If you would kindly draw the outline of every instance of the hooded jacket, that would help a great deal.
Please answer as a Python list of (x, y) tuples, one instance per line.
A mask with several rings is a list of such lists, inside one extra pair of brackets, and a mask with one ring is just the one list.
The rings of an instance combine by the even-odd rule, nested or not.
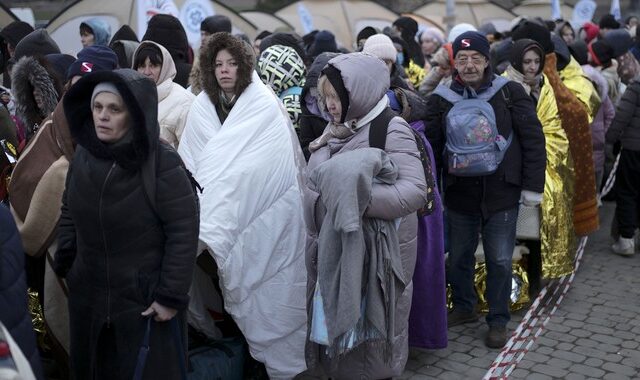
[[(16, 104), (16, 115), (27, 129), (27, 140), (31, 138), (43, 120), (53, 112), (58, 102), (60, 95), (57, 88), (55, 78), (36, 58), (28, 56), (19, 60), (14, 66), (12, 70), (12, 90)], [(39, 107), (34, 96), (35, 89), (40, 92), (42, 102)]]
[[(516, 207), (519, 202), (521, 189), (539, 193), (543, 192), (545, 163), (544, 136), (532, 101), (521, 85), (515, 82), (510, 82), (505, 85), (509, 95), (509, 104), (505, 98), (504, 91), (499, 91), (489, 101), (495, 113), (498, 132), (503, 136), (513, 135), (512, 141), (495, 173), (486, 176), (474, 177), (457, 177), (449, 174), (446, 165), (442, 160), (446, 138), (446, 117), (453, 105), (437, 94), (432, 94), (427, 101), (428, 114), (425, 120), (426, 128), (425, 134), (434, 149), (434, 153), (445, 182), (445, 203), (448, 208), (462, 213), (483, 215), (487, 217), (497, 212)], [(465, 86), (454, 70), (450, 88), (459, 94), (463, 93)], [(479, 93), (491, 86), (493, 76), (490, 66), (486, 68), (484, 82), (478, 90)]]
[(15, 48), (22, 39), (34, 30), (32, 26), (23, 21), (14, 21), (3, 28), (0, 32), (0, 66), (4, 72), (2, 85), (6, 87), (11, 87), (10, 71), (8, 70), (7, 63), (10, 59), (7, 48), (2, 42), (3, 41), (11, 45)]
[(272, 88), (276, 95), (280, 98), (284, 105), (294, 126), (299, 134), (299, 118), (301, 111), (301, 91), (304, 84), (306, 71), (303, 59), (299, 56), (293, 48), (280, 45), (276, 45), (268, 48), (262, 52), (258, 61), (257, 70), (263, 82)]
[[(90, 379), (95, 372), (99, 338), (105, 324), (111, 326), (119, 350), (105, 366), (119, 365), (119, 380), (132, 378), (138, 351), (144, 335), (146, 320), (139, 316), (154, 301), (180, 311), (186, 308), (195, 259), (199, 224), (196, 194), (175, 150), (160, 142), (157, 118), (157, 98), (154, 83), (132, 69), (121, 70), (97, 72), (83, 77), (65, 94), (63, 105), (72, 135), (78, 144), (66, 181), (54, 268), (59, 275), (66, 278), (68, 287), (71, 347), (71, 366), (77, 379)], [(130, 114), (130, 128), (126, 136), (114, 144), (106, 144), (97, 139), (90, 106), (91, 95), (95, 86), (102, 82), (112, 82), (119, 91)], [(163, 349), (149, 351), (143, 379), (179, 378), (178, 351), (172, 343), (170, 323), (154, 323), (150, 345)]]
[[(608, 94), (610, 93), (608, 81), (603, 72), (589, 65), (582, 65), (583, 70), (590, 79), (599, 93), (601, 100), (601, 105), (591, 125), (593, 151), (594, 167), (596, 173), (604, 171), (605, 153), (605, 135), (610, 126), (615, 115), (615, 108)], [(598, 187), (600, 184), (596, 184)]]
[(640, 83), (637, 79), (629, 84), (618, 105), (615, 116), (609, 129), (606, 134), (606, 143), (612, 145), (620, 141), (624, 149), (637, 152), (640, 151), (640, 128), (637, 127), (640, 125)]
[(160, 126), (160, 138), (163, 139), (177, 150), (181, 136), (186, 124), (187, 117), (191, 104), (195, 98), (193, 94), (173, 81), (177, 73), (175, 65), (167, 49), (161, 45), (151, 41), (143, 41), (134, 53), (134, 58), (137, 54), (145, 45), (153, 45), (160, 49), (163, 61), (162, 66), (158, 80), (156, 84), (158, 96), (158, 119)]
[(102, 19), (98, 17), (94, 17), (86, 20), (81, 23), (80, 26), (85, 25), (91, 29), (93, 33), (94, 37), (94, 44), (104, 46), (108, 46), (111, 36), (111, 29), (109, 25)]
[[(539, 97), (535, 99), (537, 116), (540, 121), (545, 138), (546, 163), (544, 188), (541, 206), (541, 216), (540, 235), (542, 262), (542, 278), (558, 278), (573, 271), (574, 242), (572, 203), (574, 184), (573, 163), (570, 157), (569, 141), (565, 132), (562, 128), (554, 93), (547, 77), (542, 74), (540, 80)], [(518, 72), (522, 75), (522, 61), (524, 54), (534, 42), (524, 39), (517, 42), (512, 53), (512, 63), (518, 67)], [(512, 76), (513, 71), (507, 70), (504, 76), (512, 80), (522, 83), (523, 76)], [(544, 55), (541, 59), (540, 73), (544, 68)]]
[(35, 377), (39, 380), (44, 378), (29, 309), (26, 276), (24, 269), (25, 259), (19, 234), (9, 211), (4, 205), (0, 205), (0, 321), (8, 330), (28, 360)]
[[(397, 299), (396, 307), (393, 311), (395, 320), (393, 345), (389, 362), (385, 361), (378, 346), (364, 343), (342, 356), (333, 367), (325, 353), (324, 347), (310, 341), (307, 342), (306, 356), (308, 367), (324, 366), (330, 376), (337, 378), (383, 378), (402, 375), (408, 356), (408, 320), (413, 288), (412, 278), (416, 260), (418, 219), (415, 212), (425, 204), (427, 199), (424, 172), (411, 128), (402, 118), (396, 117), (389, 122), (385, 150), (388, 156), (398, 169), (396, 184), (388, 185), (376, 183), (372, 186), (369, 204), (363, 217), (400, 221), (398, 231), (403, 276), (407, 285), (404, 291)], [(339, 55), (328, 62), (339, 72), (349, 97), (349, 103), (345, 120), (357, 121), (376, 116), (370, 113), (386, 100), (386, 92), (389, 87), (389, 71), (380, 59), (360, 53)], [(308, 276), (307, 299), (307, 309), (310, 317), (313, 309), (313, 298), (317, 277), (317, 252), (319, 231), (326, 213), (319, 194), (309, 187), (305, 192), (305, 215), (308, 231), (306, 260)], [(369, 147), (369, 130), (372, 124), (364, 122), (351, 136), (342, 139), (331, 137), (327, 144), (312, 153), (308, 166), (309, 173), (336, 155), (358, 149)]]
[(140, 42), (136, 34), (129, 25), (124, 25), (113, 35), (109, 44), (110, 45), (117, 41), (125, 41)]
[(173, 60), (176, 67), (176, 75), (174, 82), (185, 88), (188, 86), (189, 76), (192, 66), (189, 62), (189, 46), (186, 33), (179, 20), (171, 15), (163, 14), (157, 14), (149, 20), (147, 30), (142, 39), (144, 41), (153, 41), (165, 47), (169, 52)]
[(301, 113), (299, 118), (300, 132), (300, 141), (306, 160), (310, 155), (308, 147), (309, 143), (321, 136), (330, 119), (330, 115), (322, 112), (322, 108), (319, 104), (319, 99), (317, 85), (322, 70), (326, 65), (329, 60), (339, 55), (339, 53), (321, 53), (313, 62), (309, 68), (301, 96)]

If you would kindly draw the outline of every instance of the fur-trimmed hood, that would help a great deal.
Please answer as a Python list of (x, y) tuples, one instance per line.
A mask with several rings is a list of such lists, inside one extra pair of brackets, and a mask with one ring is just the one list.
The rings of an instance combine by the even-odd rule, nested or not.
[[(39, 124), (54, 111), (59, 99), (59, 95), (55, 85), (55, 79), (39, 61), (33, 57), (22, 57), (14, 66), (12, 70), (12, 91), (16, 105), (16, 111), (17, 115), (28, 129), (28, 133), (32, 134), (34, 129), (34, 125)], [(42, 97), (42, 108), (39, 108), (33, 94), (34, 90), (38, 90)]]
[[(80, 79), (66, 94), (63, 101), (64, 109), (72, 136), (77, 143), (90, 152), (93, 156), (103, 159), (115, 160), (121, 167), (131, 170), (138, 170), (157, 149), (159, 141), (159, 128), (157, 118), (157, 107), (158, 103), (155, 83), (143, 75), (131, 69), (119, 69), (112, 71), (103, 71), (90, 74)], [(132, 142), (124, 145), (103, 143), (98, 138), (95, 131), (90, 103), (94, 87), (101, 82), (110, 82), (114, 84), (120, 93), (130, 114), (131, 130), (133, 134)]]
[(208, 96), (214, 105), (219, 104), (220, 88), (215, 77), (215, 59), (218, 52), (222, 50), (227, 49), (236, 60), (238, 64), (236, 86), (236, 96), (240, 95), (249, 85), (252, 80), (252, 74), (254, 67), (254, 57), (252, 53), (252, 48), (239, 39), (227, 33), (220, 32), (212, 35), (208, 38), (205, 45), (201, 48), (199, 57), (202, 89)]

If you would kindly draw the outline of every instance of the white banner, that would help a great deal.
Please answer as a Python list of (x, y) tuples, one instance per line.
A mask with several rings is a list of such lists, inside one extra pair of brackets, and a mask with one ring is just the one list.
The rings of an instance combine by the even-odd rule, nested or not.
[(214, 15), (215, 13), (211, 0), (187, 0), (182, 7), (180, 13), (180, 20), (186, 32), (189, 43), (196, 50), (200, 45), (200, 26), (202, 21), (207, 17)]
[(297, 7), (298, 14), (305, 34), (306, 34), (314, 30), (313, 23), (313, 18), (311, 14), (304, 4), (300, 2)]
[(560, 5), (560, 0), (552, 0), (551, 3), (551, 19), (555, 21), (555, 20), (562, 19), (562, 17)]
[(615, 19), (619, 21), (621, 20), (621, 16), (620, 1), (618, 0), (612, 0), (611, 4), (610, 13), (611, 14), (613, 15)]
[(169, 14), (179, 19), (179, 11), (173, 0), (136, 0), (137, 12), (137, 34), (140, 39), (143, 37), (146, 31), (148, 22), (153, 16), (160, 13), (165, 14)]
[(572, 19), (571, 23), (576, 31), (583, 26), (585, 22), (591, 22), (597, 6), (594, 0), (581, 0), (575, 4), (573, 12)]

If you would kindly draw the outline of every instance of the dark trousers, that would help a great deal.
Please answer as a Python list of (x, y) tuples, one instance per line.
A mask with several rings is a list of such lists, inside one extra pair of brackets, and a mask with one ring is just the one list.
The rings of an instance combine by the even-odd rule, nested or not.
[(638, 206), (640, 191), (640, 151), (631, 151), (623, 149), (621, 153), (619, 164), (616, 174), (615, 188), (617, 205), (616, 210), (616, 214), (619, 232), (623, 238), (633, 238), (635, 230), (638, 226)]

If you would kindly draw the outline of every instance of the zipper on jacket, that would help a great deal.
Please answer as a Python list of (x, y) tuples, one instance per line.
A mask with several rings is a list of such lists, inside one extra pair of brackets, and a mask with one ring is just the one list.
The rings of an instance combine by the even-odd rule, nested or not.
[(99, 204), (99, 218), (100, 226), (103, 242), (105, 253), (106, 272), (107, 282), (107, 327), (110, 328), (110, 295), (111, 291), (110, 284), (110, 274), (109, 259), (106, 236), (105, 234), (102, 215), (103, 205), (103, 197), (106, 186), (111, 174), (117, 164), (114, 162), (108, 172), (101, 189)]

